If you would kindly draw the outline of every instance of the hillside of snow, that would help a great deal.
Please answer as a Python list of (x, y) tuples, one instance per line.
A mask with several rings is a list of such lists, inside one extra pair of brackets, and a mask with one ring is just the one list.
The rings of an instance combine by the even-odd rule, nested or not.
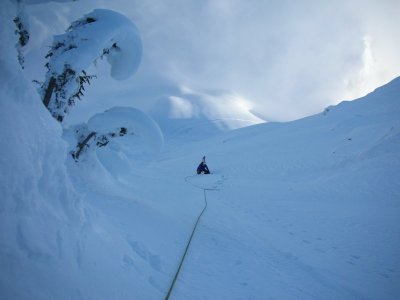
[[(399, 298), (400, 259), (398, 252), (400, 244), (400, 227), (398, 220), (400, 213), (400, 98), (400, 77), (362, 99), (328, 108), (321, 114), (290, 123), (260, 125), (235, 131), (217, 138), (191, 145), (174, 153), (179, 159), (166, 162), (165, 170), (181, 165), (183, 170), (179, 176), (184, 177), (189, 171), (186, 166), (194, 165), (205, 152), (209, 158), (209, 165), (221, 191), (208, 192), (208, 207), (176, 291), (177, 299), (393, 299)], [(196, 179), (201, 187), (202, 178)]]
[[(70, 171), (78, 189), (85, 194), (83, 202), (88, 204), (121, 235), (131, 249), (125, 253), (121, 268), (137, 277), (140, 282), (148, 284), (145, 299), (159, 299), (165, 297), (196, 219), (204, 206), (203, 189), (213, 189), (206, 192), (208, 204), (194, 237), (181, 271), (171, 295), (171, 299), (397, 299), (399, 295), (400, 261), (398, 254), (400, 243), (400, 226), (398, 222), (400, 211), (400, 104), (400, 77), (363, 98), (330, 107), (320, 114), (289, 123), (268, 123), (240, 129), (207, 138), (207, 133), (193, 142), (184, 131), (179, 138), (166, 135), (166, 149), (151, 163), (140, 163), (122, 176), (108, 176), (108, 180), (81, 175), (94, 170), (92, 159), (70, 164)], [(206, 155), (212, 175), (193, 175), (202, 155)], [(97, 162), (109, 174), (115, 174), (115, 170), (101, 163), (103, 148), (96, 151)], [(142, 300), (143, 294), (133, 288), (128, 294)], [(196, 132), (195, 124), (188, 128)], [(147, 266), (146, 270), (139, 268), (141, 264)]]
[[(187, 187), (184, 178), (192, 173), (203, 154), (207, 155), (212, 175), (197, 176), (188, 180), (196, 187), (220, 189), (207, 192), (208, 205), (173, 293), (174, 299), (395, 299), (399, 298), (400, 260), (398, 253), (400, 242), (400, 226), (398, 219), (400, 212), (400, 77), (364, 98), (330, 107), (320, 114), (289, 123), (268, 123), (238, 130), (211, 139), (183, 145), (169, 152), (147, 172), (157, 174), (158, 186), (168, 191), (168, 205), (181, 197), (171, 192)], [(185, 198), (201, 197), (202, 190), (195, 189)], [(172, 177), (177, 184), (160, 183)]]
[[(169, 299), (381, 299), (394, 300), (400, 298), (400, 222), (400, 77), (360, 99), (341, 103), (313, 116), (287, 123), (268, 123), (235, 129), (260, 122), (243, 100), (233, 95), (216, 97), (189, 90), (168, 97), (148, 115), (133, 108), (115, 107), (93, 116), (86, 122), (63, 128), (51, 115), (16, 60), (14, 28), (10, 14), (15, 8), (11, 2), (0, 3), (1, 28), (0, 60), (0, 137), (2, 144), (0, 155), (0, 299), (164, 299), (168, 292), (197, 218), (207, 203)], [(102, 147), (93, 142), (76, 160), (70, 155), (77, 145), (76, 134), (94, 132), (109, 138)], [(196, 167), (205, 154), (212, 175), (195, 175)], [(229, 114), (224, 114), (224, 106), (230, 106)]]

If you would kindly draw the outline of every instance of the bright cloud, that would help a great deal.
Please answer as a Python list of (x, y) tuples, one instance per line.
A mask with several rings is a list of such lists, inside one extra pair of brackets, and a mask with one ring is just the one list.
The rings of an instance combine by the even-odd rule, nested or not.
[[(148, 109), (163, 95), (176, 96), (173, 91), (187, 85), (197, 91), (215, 89), (237, 94), (251, 103), (255, 114), (269, 120), (290, 120), (321, 111), (325, 107), (343, 100), (360, 96), (400, 75), (400, 60), (398, 53), (400, 46), (400, 2), (387, 0), (363, 1), (282, 1), (243, 1), (239, 0), (201, 1), (149, 1), (129, 0), (107, 1), (93, 0), (56, 5), (64, 7), (63, 17), (72, 21), (96, 7), (109, 8), (123, 13), (133, 20), (138, 27), (143, 39), (143, 61), (136, 76), (125, 83), (111, 84), (105, 79), (99, 79), (92, 85), (96, 92), (88, 92), (87, 96), (107, 100), (118, 97), (124, 106), (134, 98), (132, 105)], [(38, 19), (51, 13), (35, 8), (33, 12)], [(46, 21), (52, 26), (54, 18)]]

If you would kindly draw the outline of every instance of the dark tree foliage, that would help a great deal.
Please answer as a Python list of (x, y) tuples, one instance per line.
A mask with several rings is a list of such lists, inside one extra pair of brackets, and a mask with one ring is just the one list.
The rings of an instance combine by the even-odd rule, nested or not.
[(24, 65), (25, 59), (22, 52), (22, 47), (26, 46), (29, 41), (30, 36), (28, 31), (25, 27), (20, 17), (18, 16), (13, 19), (13, 20), (17, 28), (14, 33), (18, 35), (18, 42), (17, 46), (18, 54), (18, 61), (20, 64), (23, 69)]
[[(55, 84), (53, 87), (48, 81), (42, 85), (42, 89), (46, 89), (46, 92), (43, 101), (46, 107), (49, 107), (50, 103), (50, 99), (45, 99), (48, 97), (52, 98), (52, 116), (60, 122), (62, 122), (64, 117), (68, 112), (69, 108), (75, 104), (76, 99), (81, 100), (81, 98), (84, 94), (85, 88), (85, 84), (90, 84), (90, 80), (98, 77), (95, 75), (89, 75), (83, 70), (77, 77), (75, 71), (68, 65), (66, 64), (62, 73), (55, 77)], [(74, 82), (78, 83), (75, 91), (71, 95), (68, 91), (68, 85)], [(59, 113), (60, 109), (63, 113), (61, 114)], [(47, 93), (49, 96), (45, 97)]]
[[(61, 74), (54, 74), (43, 83), (41, 87), (44, 105), (48, 108), (54, 118), (61, 123), (71, 107), (76, 103), (76, 99), (80, 100), (84, 94), (86, 84), (90, 85), (90, 81), (98, 76), (94, 75), (88, 75), (85, 70), (74, 70), (71, 65), (65, 64)], [(52, 57), (78, 48), (74, 41), (74, 35), (67, 36), (64, 40), (55, 42), (50, 49), (45, 58), (49, 59)], [(96, 18), (88, 17), (87, 18), (73, 22), (67, 30), (67, 33), (86, 25), (95, 22)], [(52, 67), (50, 62), (46, 62), (45, 66), (50, 74), (52, 73)]]
[(113, 138), (125, 136), (128, 132), (127, 128), (123, 127), (122, 127), (116, 132), (112, 132), (105, 134), (99, 134), (96, 132), (91, 132), (86, 136), (81, 136), (76, 148), (76, 151), (71, 152), (71, 154), (75, 161), (79, 161), (78, 160), (81, 154), (85, 149), (90, 147), (93, 143), (94, 144), (98, 147), (103, 147), (109, 144), (111, 138), (112, 139)]

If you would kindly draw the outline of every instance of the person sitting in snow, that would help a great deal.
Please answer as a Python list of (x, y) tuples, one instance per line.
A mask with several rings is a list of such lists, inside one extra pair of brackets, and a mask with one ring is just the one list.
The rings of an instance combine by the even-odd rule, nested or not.
[(203, 156), (203, 158), (197, 169), (197, 174), (210, 174), (210, 172), (207, 165), (206, 166), (205, 158), (207, 157)]

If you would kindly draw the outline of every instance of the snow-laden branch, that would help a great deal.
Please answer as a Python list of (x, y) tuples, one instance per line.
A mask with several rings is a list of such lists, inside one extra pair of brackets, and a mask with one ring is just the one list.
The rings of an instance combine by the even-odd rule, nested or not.
[[(162, 149), (164, 142), (164, 138), (161, 130), (156, 122), (145, 113), (137, 109), (130, 107), (114, 107), (104, 112), (95, 115), (88, 121), (87, 125), (81, 126), (77, 129), (75, 133), (78, 140), (76, 150), (72, 152), (73, 159), (78, 160), (82, 152), (87, 148), (92, 146), (103, 147), (107, 145), (111, 142), (114, 146), (110, 147), (115, 150), (118, 148), (114, 139), (124, 137), (125, 143), (129, 143), (130, 147), (126, 149), (131, 155), (135, 153), (142, 155), (152, 156), (158, 153)], [(122, 151), (122, 148), (117, 151)]]
[(24, 67), (25, 58), (23, 49), (28, 43), (30, 38), (29, 25), (29, 19), (26, 12), (26, 5), (31, 5), (44, 3), (55, 2), (74, 2), (78, 0), (10, 0), (17, 7), (16, 15), (13, 20), (16, 26), (15, 32), (18, 37), (18, 42), (16, 43), (16, 47), (18, 54), (18, 61), (23, 69)]
[(40, 89), (43, 101), (48, 109), (57, 120), (62, 121), (76, 99), (83, 95), (83, 83), (89, 83), (90, 76), (84, 72), (96, 59), (106, 57), (108, 62), (111, 66), (111, 77), (117, 80), (127, 79), (136, 72), (140, 63), (142, 54), (142, 42), (137, 28), (128, 18), (114, 11), (102, 9), (97, 9), (72, 23), (65, 33), (54, 37), (53, 45), (46, 57), (50, 61), (45, 65), (48, 69), (45, 82)]

